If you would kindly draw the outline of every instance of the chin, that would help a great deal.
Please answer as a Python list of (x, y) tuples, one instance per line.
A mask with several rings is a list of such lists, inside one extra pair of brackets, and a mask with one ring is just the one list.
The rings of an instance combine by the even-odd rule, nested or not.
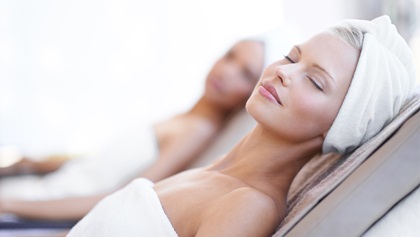
[(251, 111), (252, 109), (252, 104), (251, 100), (252, 94), (251, 96), (247, 101), (245, 105), (245, 109), (247, 112), (247, 113), (251, 115), (250, 109)]
[(267, 107), (263, 106), (253, 99), (252, 96), (248, 99), (248, 100), (245, 106), (245, 108), (248, 114), (255, 120), (260, 124), (263, 124), (268, 121), (264, 121), (268, 118), (267, 114), (269, 114), (269, 111), (267, 111)]

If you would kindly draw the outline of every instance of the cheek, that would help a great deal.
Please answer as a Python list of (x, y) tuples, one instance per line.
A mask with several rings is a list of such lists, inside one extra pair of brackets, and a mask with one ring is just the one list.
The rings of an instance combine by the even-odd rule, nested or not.
[(227, 107), (233, 109), (238, 107), (239, 106), (244, 106), (245, 103), (249, 97), (252, 91), (252, 87), (243, 87), (235, 86), (229, 85), (231, 86), (226, 87), (224, 91), (223, 95), (219, 96), (218, 99), (223, 101), (223, 104)]
[(330, 127), (335, 117), (334, 108), (332, 108), (330, 103), (327, 103), (326, 97), (320, 96), (316, 96), (304, 95), (297, 98), (292, 98), (294, 103), (293, 111), (296, 116), (296, 121), (303, 127), (308, 131), (311, 131), (315, 134), (322, 134), (327, 131)]
[(254, 88), (254, 85), (251, 83), (242, 79), (237, 80), (231, 82), (233, 83), (229, 83), (229, 94), (232, 100), (243, 100), (248, 99)]
[(210, 70), (208, 74), (208, 76), (224, 77), (225, 76), (229, 75), (228, 67), (226, 67), (226, 63), (222, 60), (218, 60), (213, 66)]

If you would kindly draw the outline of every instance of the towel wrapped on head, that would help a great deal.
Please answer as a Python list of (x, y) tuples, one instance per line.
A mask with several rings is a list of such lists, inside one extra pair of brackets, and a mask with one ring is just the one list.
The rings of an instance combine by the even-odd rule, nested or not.
[(361, 20), (345, 20), (339, 23), (338, 26), (345, 26), (361, 30), (363, 34), (363, 42), (360, 57), (350, 86), (343, 103), (336, 118), (327, 134), (323, 144), (323, 153), (334, 152), (344, 154), (352, 151), (365, 142), (374, 136), (396, 116), (414, 87), (415, 75), (414, 59), (410, 49), (404, 40), (398, 33), (395, 27), (391, 22), (388, 16), (381, 16), (371, 21)]

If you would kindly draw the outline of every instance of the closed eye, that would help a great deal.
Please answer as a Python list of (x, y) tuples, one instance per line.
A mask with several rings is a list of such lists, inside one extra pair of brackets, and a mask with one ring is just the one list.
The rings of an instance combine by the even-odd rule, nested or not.
[(290, 56), (285, 55), (284, 56), (286, 59), (287, 60), (291, 63), (295, 63), (296, 62), (289, 57)]
[(322, 87), (314, 80), (310, 77), (309, 76), (307, 77), (314, 86), (315, 88), (321, 91), (323, 91)]

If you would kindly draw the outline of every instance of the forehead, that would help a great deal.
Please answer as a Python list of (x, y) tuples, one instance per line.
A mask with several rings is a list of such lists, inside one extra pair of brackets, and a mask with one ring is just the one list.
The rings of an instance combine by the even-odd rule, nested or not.
[(351, 80), (357, 65), (359, 55), (359, 51), (348, 44), (339, 38), (327, 32), (323, 32), (314, 36), (303, 44), (299, 46), (302, 50), (302, 54), (308, 57), (315, 63), (319, 65), (329, 72), (335, 80)]
[(247, 67), (251, 70), (256, 74), (260, 73), (262, 69), (264, 60), (264, 47), (262, 43), (254, 41), (240, 41), (233, 46), (231, 50), (235, 55), (235, 59), (236, 57), (243, 65)]
[(259, 42), (256, 41), (244, 40), (235, 44), (231, 49), (239, 52), (248, 53), (258, 51), (262, 51), (263, 49), (263, 44)]
[(233, 46), (231, 50), (232, 51), (240, 58), (244, 59), (245, 60), (257, 61), (262, 61), (263, 59), (264, 52), (264, 48), (263, 44), (255, 41), (240, 41)]

